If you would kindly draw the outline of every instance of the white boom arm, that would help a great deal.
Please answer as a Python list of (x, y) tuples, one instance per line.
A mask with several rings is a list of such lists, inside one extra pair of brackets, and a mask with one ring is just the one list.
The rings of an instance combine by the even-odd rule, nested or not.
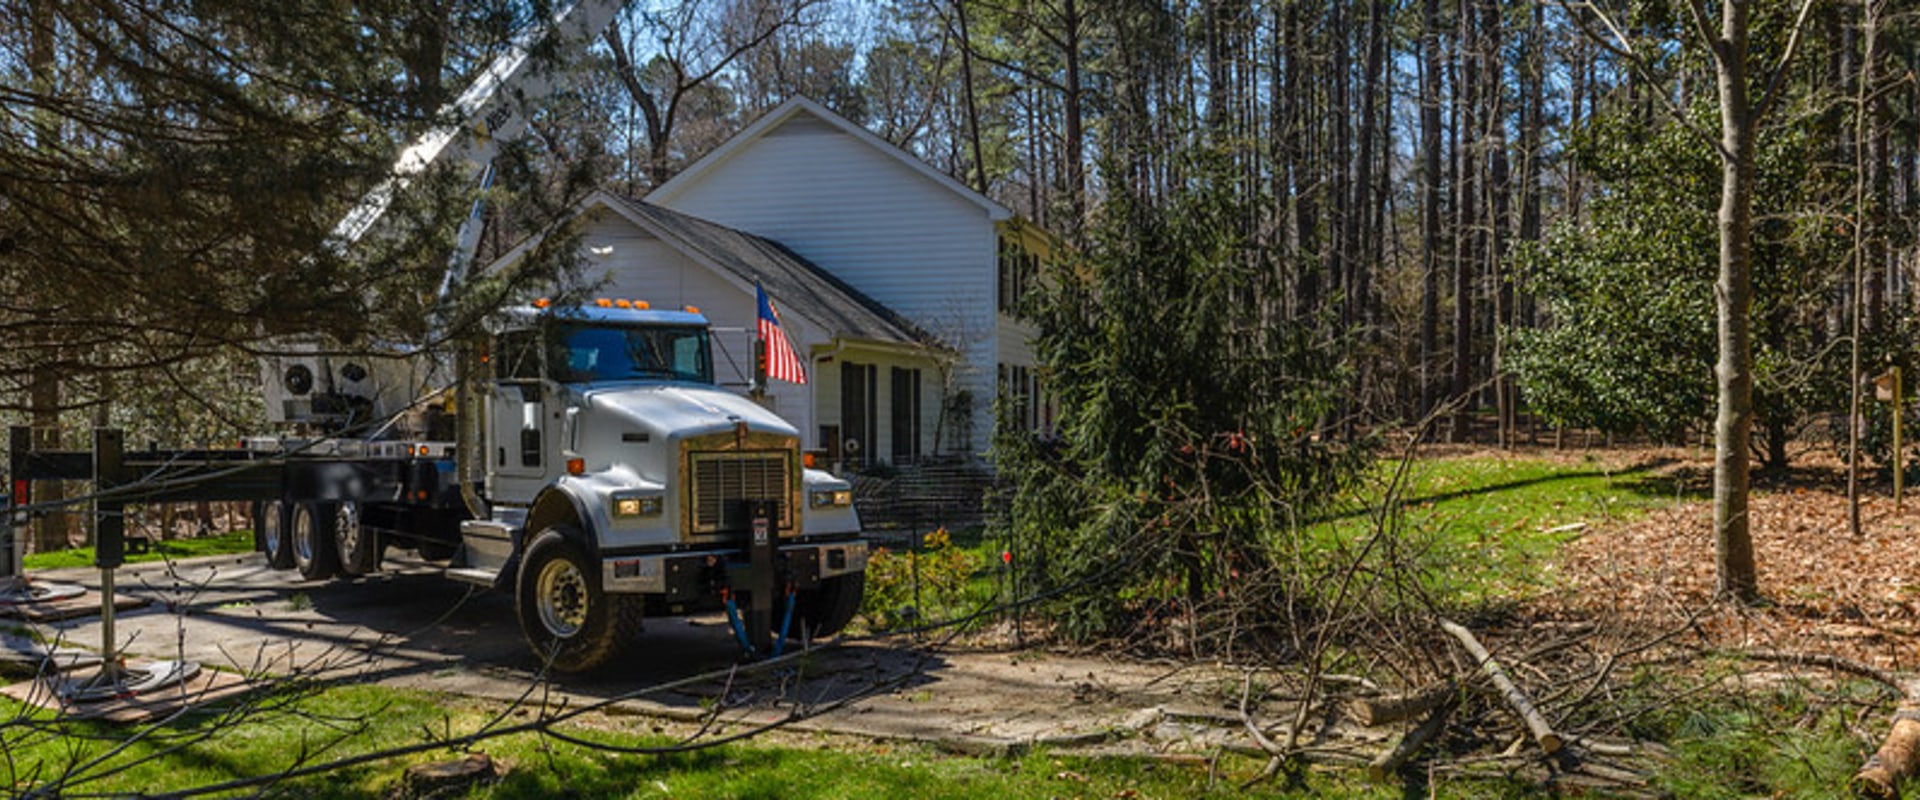
[[(397, 198), (420, 174), (437, 164), (459, 165), (469, 171), (477, 191), (483, 191), (493, 182), (493, 161), (504, 145), (524, 134), (529, 124), (527, 112), (568, 84), (567, 66), (552, 59), (535, 59), (534, 52), (566, 54), (583, 52), (620, 11), (625, 0), (558, 0), (554, 15), (514, 37), (507, 47), (440, 116), (449, 122), (418, 137), (398, 155), (386, 178), (370, 191), (336, 224), (325, 245), (335, 254), (346, 253), (375, 228)], [(325, 410), (315, 405), (321, 395), (357, 398), (371, 403), (375, 419), (411, 405), (435, 381), (431, 375), (422, 375), (406, 360), (371, 354), (334, 364), (297, 342), (288, 342), (287, 353), (262, 359), (263, 392), (270, 421), (333, 424), (344, 410), (335, 406)], [(483, 194), (463, 219), (438, 292), (443, 302), (465, 278), (482, 233)], [(426, 369), (436, 373), (439, 365), (428, 363)]]
[[(550, 20), (517, 36), (503, 53), (442, 113), (460, 122), (426, 132), (399, 155), (388, 178), (375, 187), (334, 227), (329, 244), (340, 252), (359, 241), (387, 211), (397, 194), (429, 167), (456, 158), (472, 164), (476, 188), (483, 191), (492, 184), (494, 159), (503, 144), (516, 140), (528, 127), (527, 109), (555, 93), (563, 83), (555, 64), (531, 64), (531, 51), (545, 37), (555, 37), (555, 46), (549, 52), (569, 53), (584, 50), (620, 10), (623, 0), (579, 0), (558, 10)], [(477, 199), (462, 226), (440, 290), (443, 297), (462, 279), (477, 247), (481, 229), (482, 201)]]

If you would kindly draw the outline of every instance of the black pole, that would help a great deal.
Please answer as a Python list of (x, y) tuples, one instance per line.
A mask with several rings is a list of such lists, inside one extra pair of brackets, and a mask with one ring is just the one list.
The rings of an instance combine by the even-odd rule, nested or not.
[(771, 653), (773, 646), (773, 622), (775, 598), (781, 594), (777, 567), (779, 508), (778, 501), (751, 501), (751, 525), (752, 537), (749, 550), (749, 577), (748, 582), (751, 600), (747, 616), (747, 629), (750, 643), (761, 654)]

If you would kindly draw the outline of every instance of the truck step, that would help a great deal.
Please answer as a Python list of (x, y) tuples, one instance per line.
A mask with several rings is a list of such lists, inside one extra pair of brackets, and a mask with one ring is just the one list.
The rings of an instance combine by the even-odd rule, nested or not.
[(468, 567), (445, 569), (445, 575), (452, 579), (481, 586), (487, 588), (492, 588), (495, 584), (498, 573), (494, 570)]

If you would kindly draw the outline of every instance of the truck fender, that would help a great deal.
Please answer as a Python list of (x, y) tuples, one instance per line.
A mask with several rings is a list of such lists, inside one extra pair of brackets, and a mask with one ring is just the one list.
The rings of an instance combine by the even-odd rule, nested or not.
[(590, 529), (592, 519), (586, 499), (579, 496), (574, 489), (562, 484), (547, 487), (537, 497), (527, 516), (523, 534), (516, 550), (522, 551), (540, 532), (557, 525), (567, 525), (582, 534), (580, 544), (592, 558), (598, 556), (597, 540)]

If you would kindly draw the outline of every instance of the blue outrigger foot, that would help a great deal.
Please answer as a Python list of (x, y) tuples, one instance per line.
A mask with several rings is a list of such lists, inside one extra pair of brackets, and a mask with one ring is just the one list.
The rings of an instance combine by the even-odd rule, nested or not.
[(736, 603), (730, 590), (721, 590), (730, 626), (745, 654), (750, 658), (758, 655), (750, 641)]
[(778, 637), (774, 640), (772, 656), (776, 657), (780, 656), (783, 650), (784, 644), (787, 639), (797, 600), (797, 594), (795, 588), (789, 583), (786, 593), (786, 607)]

